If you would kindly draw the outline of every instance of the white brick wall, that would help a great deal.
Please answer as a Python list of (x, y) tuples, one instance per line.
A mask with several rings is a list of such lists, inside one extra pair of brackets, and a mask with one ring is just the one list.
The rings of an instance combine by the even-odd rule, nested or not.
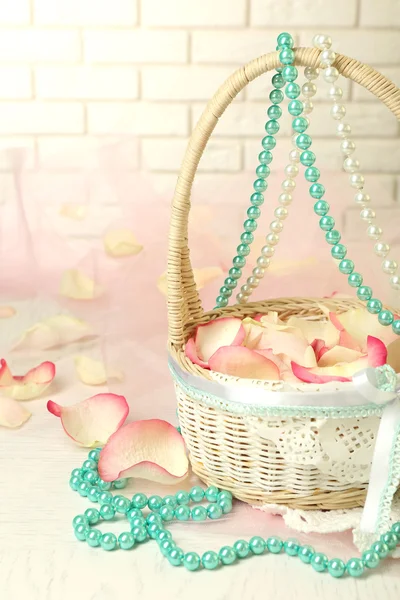
[[(118, 148), (117, 160), (121, 167), (133, 171), (144, 168), (150, 171), (155, 185), (171, 191), (182, 159), (189, 133), (213, 93), (236, 66), (275, 48), (276, 35), (283, 30), (291, 31), (298, 45), (309, 45), (314, 34), (322, 30), (331, 34), (339, 51), (373, 65), (400, 85), (400, 0), (9, 0), (0, 1), (0, 149), (9, 145), (26, 146), (29, 152), (28, 167), (38, 166), (54, 171), (97, 166), (94, 149), (99, 141), (112, 144), (120, 136), (126, 141)], [(200, 180), (214, 187), (225, 177), (230, 177), (234, 191), (243, 172), (254, 169), (266, 118), (265, 114), (270, 84), (268, 75), (254, 82), (241, 93), (223, 117), (200, 165)], [(400, 151), (399, 126), (388, 110), (363, 88), (345, 79), (342, 83), (348, 103), (348, 114), (358, 146), (358, 155), (378, 201), (388, 209), (390, 202), (400, 202)], [(329, 102), (317, 100), (311, 126), (320, 165), (326, 169), (339, 169), (338, 142), (334, 137), (334, 123), (328, 116)], [(276, 150), (274, 167), (281, 167), (288, 150), (284, 144)], [(280, 136), (287, 138), (291, 132), (288, 120), (282, 120)], [(6, 170), (8, 163), (0, 157), (0, 170)]]

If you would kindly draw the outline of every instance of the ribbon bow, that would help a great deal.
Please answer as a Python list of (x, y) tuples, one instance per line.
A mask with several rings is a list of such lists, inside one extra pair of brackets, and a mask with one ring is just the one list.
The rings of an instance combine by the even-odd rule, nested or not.
[(371, 468), (368, 491), (360, 526), (360, 532), (364, 534), (374, 534), (375, 536), (383, 531), (390, 521), (391, 506), (394, 494), (399, 484), (396, 464), (399, 460), (400, 452), (400, 389), (395, 371), (388, 364), (375, 368), (368, 368), (354, 375), (353, 380), (354, 385), (360, 394), (364, 396), (369, 402), (380, 405), (385, 405), (381, 418), (375, 445)]

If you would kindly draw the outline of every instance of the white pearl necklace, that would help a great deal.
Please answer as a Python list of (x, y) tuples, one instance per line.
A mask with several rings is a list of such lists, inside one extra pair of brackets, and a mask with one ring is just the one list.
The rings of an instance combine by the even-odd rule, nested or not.
[(351, 126), (340, 121), (346, 116), (346, 109), (342, 101), (343, 91), (336, 83), (340, 73), (332, 65), (337, 56), (331, 48), (332, 42), (331, 37), (323, 34), (317, 34), (313, 39), (314, 47), (322, 50), (320, 58), (324, 81), (332, 85), (328, 91), (328, 97), (334, 102), (330, 112), (333, 119), (339, 121), (336, 128), (338, 137), (341, 138), (340, 148), (344, 157), (343, 168), (349, 175), (350, 185), (358, 191), (354, 197), (356, 204), (361, 207), (360, 218), (369, 225), (366, 231), (368, 238), (375, 241), (374, 252), (379, 257), (384, 258), (381, 267), (384, 273), (390, 275), (390, 285), (395, 290), (400, 290), (400, 278), (397, 274), (398, 265), (397, 261), (387, 257), (390, 251), (390, 245), (380, 240), (383, 233), (382, 228), (373, 223), (376, 218), (375, 211), (368, 207), (371, 199), (369, 195), (364, 192), (365, 179), (360, 170), (360, 162), (352, 156), (356, 149), (356, 144), (349, 137), (351, 133)]
[[(296, 140), (299, 134), (293, 132), (292, 139), (293, 148), (289, 153), (289, 161), (284, 170), (286, 178), (281, 184), (282, 192), (278, 198), (279, 205), (274, 211), (275, 220), (271, 222), (269, 227), (270, 231), (266, 237), (266, 244), (262, 247), (261, 252), (256, 262), (257, 266), (253, 269), (252, 274), (241, 287), (240, 291), (235, 298), (239, 304), (245, 304), (254, 290), (256, 289), (264, 276), (266, 271), (275, 252), (275, 247), (279, 241), (279, 235), (283, 229), (283, 221), (288, 217), (288, 208), (292, 202), (292, 194), (296, 187), (296, 178), (299, 172), (298, 164), (300, 160), (301, 151), (299, 151), (296, 145)], [(311, 98), (317, 93), (317, 87), (312, 81), (318, 78), (319, 74), (319, 69), (314, 69), (307, 66), (304, 71), (307, 82), (303, 84), (301, 100), (303, 104), (303, 111), (301, 115), (305, 117), (312, 112), (314, 107)]]

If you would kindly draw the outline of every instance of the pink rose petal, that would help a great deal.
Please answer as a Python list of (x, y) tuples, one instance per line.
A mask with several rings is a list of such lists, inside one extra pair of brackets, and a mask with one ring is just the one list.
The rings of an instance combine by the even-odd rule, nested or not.
[(315, 373), (316, 369), (308, 369), (301, 366), (295, 363), (292, 363), (292, 369), (293, 373), (296, 377), (302, 381), (307, 383), (322, 384), (331, 382), (335, 381), (344, 382), (349, 382), (350, 378), (342, 377), (344, 376), (326, 375)]
[[(313, 383), (326, 383), (332, 381), (350, 381), (353, 375), (359, 371), (368, 367), (375, 367), (380, 366), (386, 363), (387, 355), (387, 350), (385, 345), (378, 339), (368, 335), (367, 344), (368, 355), (364, 355), (356, 351), (346, 348), (340, 347), (336, 347), (326, 352), (320, 361), (318, 367), (310, 369), (304, 368), (293, 362), (292, 369), (294, 375), (304, 382)], [(352, 362), (343, 362), (350, 359), (353, 358)]]
[(367, 339), (368, 366), (372, 367), (376, 367), (384, 365), (387, 361), (387, 357), (388, 353), (387, 349), (384, 343), (379, 339), (372, 336), (368, 336)]
[(289, 326), (283, 326), (270, 323), (259, 324), (251, 320), (245, 319), (244, 324), (246, 335), (245, 346), (251, 349), (256, 350), (271, 349), (274, 354), (280, 356), (289, 365), (291, 360), (308, 367), (312, 367), (317, 365), (314, 352), (312, 348), (299, 330)]
[(99, 394), (70, 406), (63, 407), (50, 400), (47, 404), (48, 411), (61, 419), (62, 425), (67, 435), (79, 444), (85, 447), (91, 447), (105, 444), (113, 433), (121, 427), (127, 418), (129, 411), (129, 407), (125, 398), (119, 395), (108, 393), (106, 394)]
[(331, 347), (339, 343), (339, 332), (329, 320), (325, 321), (314, 321), (298, 317), (290, 317), (287, 322), (287, 324), (300, 330), (310, 344), (316, 339), (322, 339), (327, 347)]
[(379, 322), (376, 315), (370, 314), (365, 308), (356, 308), (336, 316), (342, 328), (363, 348), (366, 348), (367, 338), (370, 335), (383, 341), (386, 346), (387, 346), (398, 338), (391, 327), (382, 326)]
[(214, 371), (229, 375), (236, 377), (267, 380), (280, 380), (279, 370), (276, 364), (261, 354), (257, 352), (241, 346), (227, 346), (216, 351), (209, 361), (210, 368)]
[(99, 474), (104, 481), (111, 481), (121, 477), (137, 477), (167, 484), (176, 483), (182, 480), (187, 476), (188, 468), (188, 461), (184, 441), (182, 437), (172, 425), (162, 420), (154, 419), (130, 423), (113, 434), (101, 453), (98, 465)]
[(33, 326), (24, 332), (23, 336), (15, 346), (13, 350), (41, 350), (63, 346), (77, 341), (93, 337), (93, 331), (90, 325), (86, 322), (66, 314), (61, 314), (49, 318), (37, 323)]
[(339, 316), (334, 313), (330, 312), (329, 314), (329, 318), (331, 322), (339, 333), (339, 345), (341, 346), (360, 351), (361, 347), (357, 340), (352, 337), (348, 331), (344, 327), (339, 318)]
[(47, 361), (32, 369), (23, 376), (12, 376), (11, 372), (5, 360), (1, 358), (0, 365), (0, 393), (16, 400), (30, 400), (38, 397), (49, 387), (55, 376), (55, 367), (54, 363)]
[(194, 345), (189, 339), (185, 351), (187, 356), (196, 364), (198, 364), (204, 368), (208, 368), (208, 360), (221, 346), (239, 345), (244, 341), (245, 333), (241, 319), (231, 317), (227, 317), (213, 320), (203, 325), (198, 326), (194, 335)]
[(324, 340), (320, 339), (315, 339), (311, 344), (312, 347), (314, 351), (317, 362), (317, 363), (324, 354), (329, 351), (329, 347), (325, 345), (325, 344)]
[(288, 363), (283, 360), (278, 356), (273, 353), (271, 349), (265, 350), (254, 350), (259, 354), (272, 361), (277, 367), (280, 375), (280, 379), (287, 381), (296, 381), (297, 378), (294, 376)]
[(6, 397), (2, 397), (0, 400), (0, 426), (11, 428), (16, 428), (20, 426), (24, 423), (30, 418), (31, 414), (27, 409), (23, 406), (13, 399)]
[(192, 363), (197, 364), (202, 367), (206, 369), (210, 369), (208, 363), (201, 360), (198, 355), (194, 338), (192, 336), (187, 342), (185, 346), (185, 355), (190, 359)]
[(361, 352), (348, 348), (339, 345), (325, 351), (318, 361), (318, 366), (321, 367), (333, 366), (339, 363), (350, 363), (362, 357), (363, 355)]

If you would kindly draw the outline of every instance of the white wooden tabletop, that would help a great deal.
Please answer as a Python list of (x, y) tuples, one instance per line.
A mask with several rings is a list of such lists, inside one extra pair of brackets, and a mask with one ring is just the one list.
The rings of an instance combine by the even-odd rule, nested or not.
[[(76, 540), (72, 530), (72, 518), (93, 504), (69, 490), (68, 481), (71, 470), (84, 461), (87, 451), (76, 446), (63, 432), (59, 421), (46, 411), (46, 400), (52, 398), (63, 404), (72, 404), (101, 390), (83, 386), (72, 375), (72, 357), (56, 357), (58, 376), (47, 396), (26, 404), (34, 416), (19, 430), (0, 429), (0, 600), (153, 600), (157, 599), (174, 600), (257, 600), (261, 597), (273, 600), (337, 600), (338, 596), (351, 600), (398, 600), (400, 596), (400, 561), (389, 560), (378, 570), (365, 578), (335, 580), (329, 576), (318, 574), (298, 560), (284, 555), (268, 555), (253, 557), (213, 572), (201, 571), (193, 573), (171, 566), (152, 541), (125, 552), (121, 550), (109, 553)], [(222, 520), (213, 522), (173, 524), (171, 530), (177, 543), (186, 551), (202, 552), (231, 544), (239, 538), (249, 539), (253, 535), (267, 536), (276, 534), (286, 538), (294, 534), (286, 528), (280, 519), (237, 502), (233, 511)], [(175, 404), (171, 383), (167, 380), (161, 386), (153, 381), (154, 402), (161, 397), (160, 403), (140, 408), (130, 399), (133, 416), (137, 418), (159, 416), (175, 423)], [(312, 543), (318, 550), (341, 555), (348, 540), (346, 536), (329, 541), (328, 536), (313, 536)], [(175, 490), (132, 479), (125, 491), (128, 496), (139, 491), (165, 494)], [(100, 529), (119, 533), (126, 529), (120, 522), (102, 523)], [(193, 478), (179, 488), (188, 488), (195, 482)], [(303, 543), (311, 541), (303, 535), (298, 537)]]

